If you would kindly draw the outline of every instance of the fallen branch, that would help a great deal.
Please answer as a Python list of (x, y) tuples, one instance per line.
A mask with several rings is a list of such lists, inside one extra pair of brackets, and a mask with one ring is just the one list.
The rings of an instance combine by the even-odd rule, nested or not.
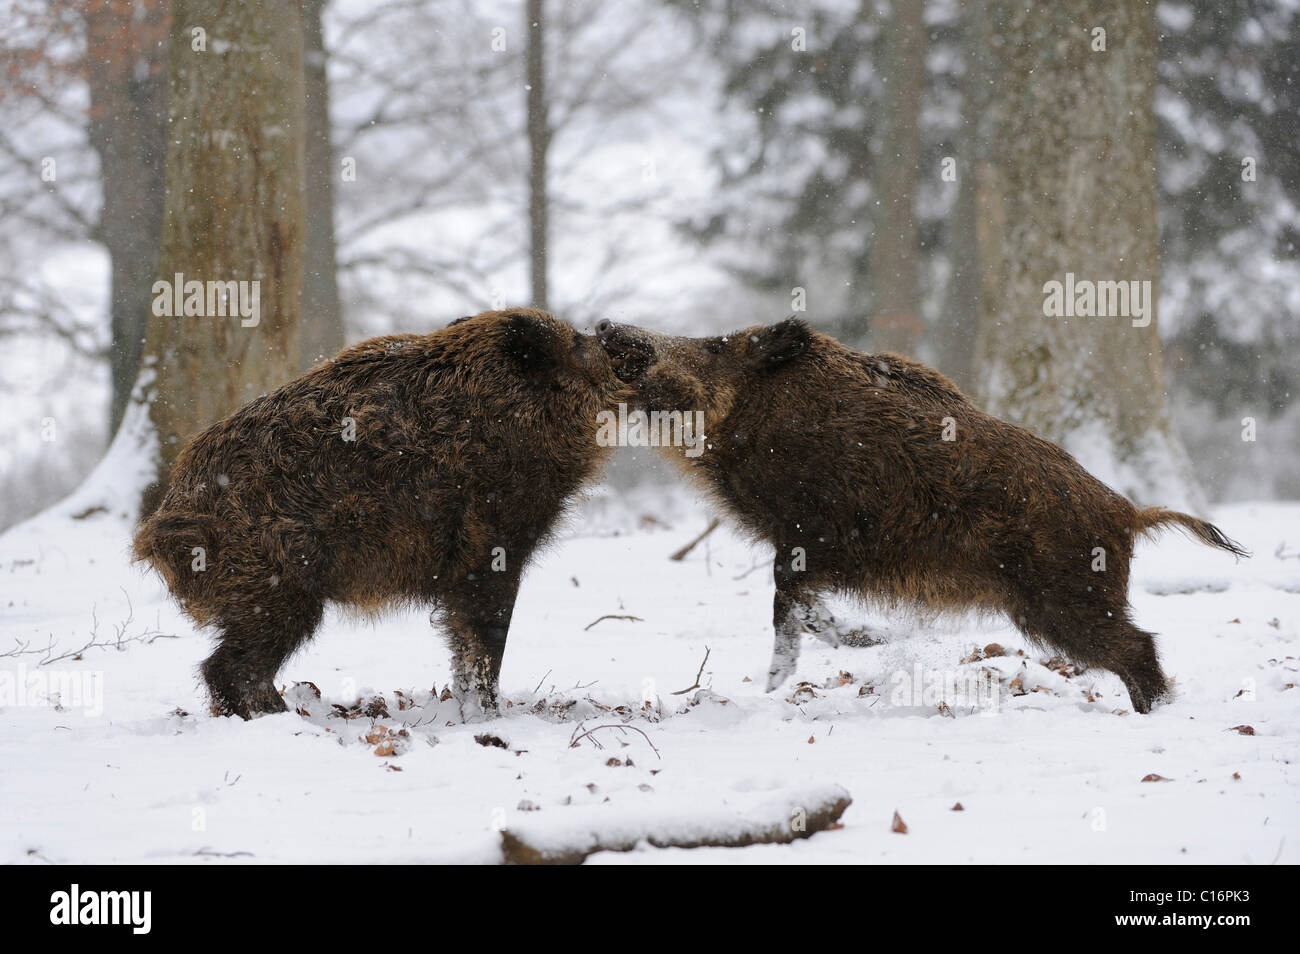
[(625, 732), (629, 730), (640, 733), (658, 758), (662, 759), (660, 752), (644, 731), (637, 727), (618, 724), (603, 724), (579, 733), (582, 728), (581, 722), (574, 730), (569, 743), (569, 748), (576, 748), (583, 739), (589, 737), (595, 748), (600, 749), (605, 747), (591, 734), (602, 729), (615, 729)]
[(35, 664), (43, 667), (66, 659), (79, 660), (90, 649), (116, 649), (122, 652), (129, 644), (136, 643), (150, 644), (160, 638), (179, 638), (174, 634), (165, 633), (156, 628), (146, 628), (134, 635), (126, 636), (126, 630), (134, 623), (134, 608), (127, 594), (128, 614), (124, 621), (114, 624), (115, 635), (102, 641), (99, 636), (99, 621), (95, 604), (91, 607), (92, 622), (89, 641), (78, 648), (54, 654), (57, 646), (52, 633), (45, 647), (30, 648), (30, 642), (15, 638), (15, 648), (0, 653), (0, 658), (14, 658), (24, 656), (42, 656)]
[(584, 627), (584, 631), (588, 631), (601, 621), (610, 619), (634, 621), (645, 621), (641, 618), (633, 615), (625, 615), (607, 614), (597, 618), (591, 623)]
[(690, 542), (670, 555), (669, 559), (673, 561), (682, 561), (694, 548), (714, 531), (720, 524), (720, 518), (712, 518), (705, 530)]
[(710, 649), (706, 645), (706, 652), (698, 671), (693, 685), (685, 689), (670, 693), (673, 695), (682, 695), (697, 689), (701, 688), (700, 681), (701, 677), (710, 654)]
[(581, 864), (588, 856), (601, 851), (631, 851), (644, 842), (656, 848), (744, 847), (759, 844), (787, 844), (833, 828), (852, 801), (848, 792), (839, 786), (833, 785), (748, 802), (732, 796), (712, 810), (690, 812), (688, 816), (645, 819), (643, 809), (618, 812), (590, 827), (556, 831), (543, 819), (530, 819), (500, 832), (504, 865)]

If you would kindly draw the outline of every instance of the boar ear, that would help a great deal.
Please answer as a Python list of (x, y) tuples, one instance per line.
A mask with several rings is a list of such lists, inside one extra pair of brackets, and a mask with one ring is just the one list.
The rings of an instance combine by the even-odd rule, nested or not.
[(772, 369), (784, 364), (798, 356), (809, 348), (812, 338), (811, 328), (801, 319), (793, 317), (760, 330), (756, 335), (757, 340), (753, 345), (750, 352), (752, 364), (761, 369)]
[(504, 337), (504, 350), (517, 364), (523, 373), (529, 375), (542, 373), (553, 366), (554, 331), (543, 322), (527, 314), (516, 313), (507, 316)]
[(455, 319), (448, 324), (447, 327), (451, 327), (465, 321), (470, 320), (473, 316), (468, 315)]

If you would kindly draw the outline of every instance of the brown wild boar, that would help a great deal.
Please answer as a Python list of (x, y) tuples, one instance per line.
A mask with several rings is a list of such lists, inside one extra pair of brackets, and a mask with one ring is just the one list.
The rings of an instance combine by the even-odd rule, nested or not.
[(466, 718), (495, 711), (499, 672), (521, 573), (576, 491), (597, 473), (607, 450), (595, 441), (597, 413), (615, 404), (623, 387), (598, 341), (542, 311), (515, 308), (461, 319), (435, 333), (384, 336), (357, 344), (198, 434), (177, 457), (165, 498), (135, 534), (135, 556), (152, 564), (192, 619), (217, 630), (217, 647), (201, 668), (216, 713), (243, 716), (286, 709), (273, 681), (284, 660), (316, 631), (326, 602), (371, 611), (395, 603), (435, 606), (447, 630), (453, 656), (453, 687)]
[(1108, 669), (1122, 678), (1136, 710), (1145, 713), (1169, 691), (1152, 635), (1133, 625), (1126, 595), (1134, 537), (1176, 523), (1204, 542), (1240, 556), (1246, 553), (1208, 522), (1161, 508), (1139, 509), (1086, 472), (1063, 448), (980, 411), (940, 373), (903, 357), (854, 352), (796, 319), (713, 338), (670, 337), (602, 320), (596, 331), (622, 379), (636, 386), (641, 410), (704, 414), (705, 452), (688, 457), (681, 447), (663, 447), (751, 535), (775, 547), (774, 653), (767, 690), (778, 687), (795, 670), (801, 630), (817, 632), (828, 624), (817, 594), (840, 592), (896, 605), (1003, 611), (1032, 643), (1055, 648), (1082, 664)]

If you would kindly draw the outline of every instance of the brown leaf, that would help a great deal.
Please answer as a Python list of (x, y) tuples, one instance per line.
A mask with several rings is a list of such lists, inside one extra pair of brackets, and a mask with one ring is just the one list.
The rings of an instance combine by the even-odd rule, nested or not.
[(489, 733), (485, 733), (474, 736), (475, 743), (485, 747), (495, 747), (507, 750), (508, 746), (504, 740), (497, 736)]
[(908, 827), (902, 819), (898, 812), (894, 811), (891, 827), (891, 831), (895, 833), (904, 834), (908, 834)]
[(951, 811), (957, 811), (957, 812), (965, 810), (963, 806), (960, 802), (957, 802), (952, 806)]
[(1004, 656), (1006, 652), (1002, 645), (995, 643), (990, 643), (984, 647), (983, 651), (985, 658), (990, 658)]
[(815, 742), (815, 736), (811, 735), (807, 741), (807, 744), (814, 744)]
[(380, 744), (374, 748), (373, 752), (376, 756), (387, 757), (394, 755), (395, 747), (391, 739)]
[(1234, 772), (1232, 776), (1233, 780), (1240, 780), (1241, 778), (1240, 774), (1238, 772)]
[(1173, 780), (1155, 773), (1151, 773), (1142, 778), (1140, 782), (1164, 782), (1171, 781)]
[(1233, 731), (1243, 735), (1253, 736), (1256, 734), (1254, 728), (1249, 725), (1244, 724), (1231, 727), (1229, 731)]

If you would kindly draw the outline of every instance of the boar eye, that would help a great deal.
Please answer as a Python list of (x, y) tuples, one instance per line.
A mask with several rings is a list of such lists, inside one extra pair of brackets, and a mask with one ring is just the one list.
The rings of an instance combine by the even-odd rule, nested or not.
[(723, 350), (723, 344), (721, 340), (716, 338), (708, 339), (704, 342), (704, 349), (710, 354), (714, 355), (721, 354)]

